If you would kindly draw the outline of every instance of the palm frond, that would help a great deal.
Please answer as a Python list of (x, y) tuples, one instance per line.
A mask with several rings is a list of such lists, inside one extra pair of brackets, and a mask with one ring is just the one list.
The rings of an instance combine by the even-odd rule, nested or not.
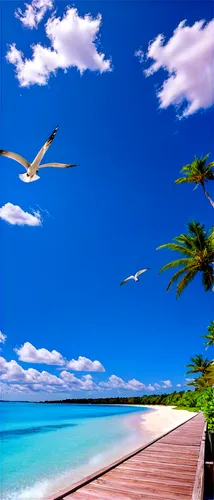
[(170, 289), (172, 284), (176, 282), (179, 278), (183, 274), (188, 272), (188, 267), (186, 268), (181, 269), (174, 274), (168, 284), (167, 289), (167, 293)]
[(159, 274), (167, 270), (168, 269), (174, 268), (178, 266), (184, 265), (186, 266), (186, 270), (190, 269), (191, 265), (194, 266), (194, 259), (186, 258), (182, 258), (184, 259), (178, 259), (169, 263), (162, 267), (159, 273)]
[(177, 181), (176, 179), (174, 183), (177, 184), (186, 183), (190, 183), (193, 181), (188, 177), (184, 177), (182, 178), (178, 178)]
[(165, 248), (169, 249), (173, 251), (178, 251), (176, 252), (181, 253), (187, 256), (192, 257), (192, 251), (191, 253), (190, 249), (183, 247), (182, 246), (175, 243), (166, 243), (168, 244), (164, 244), (158, 247), (157, 246), (157, 250)]
[(212, 266), (208, 265), (204, 270), (202, 274), (202, 279), (203, 285), (206, 291), (207, 291), (211, 290), (214, 284), (214, 271), (212, 267)]
[(182, 278), (180, 282), (177, 286), (177, 289), (176, 298), (178, 298), (189, 283), (193, 280), (196, 275), (198, 271), (198, 269), (197, 268), (193, 268)]

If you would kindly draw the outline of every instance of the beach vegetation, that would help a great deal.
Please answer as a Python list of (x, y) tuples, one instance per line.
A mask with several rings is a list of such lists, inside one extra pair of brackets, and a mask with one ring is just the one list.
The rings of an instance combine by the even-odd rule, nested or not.
[(208, 333), (203, 335), (202, 334), (202, 338), (206, 339), (205, 343), (206, 347), (206, 349), (211, 346), (214, 347), (214, 321), (211, 321), (210, 325), (207, 327)]
[(213, 170), (214, 166), (214, 162), (207, 163), (207, 161), (209, 154), (205, 156), (200, 158), (195, 157), (192, 163), (184, 166), (181, 170), (182, 177), (178, 178), (175, 182), (175, 184), (193, 183), (196, 184), (196, 188), (200, 185), (202, 188), (205, 195), (213, 208), (214, 206), (214, 202), (211, 198), (205, 187), (207, 182), (214, 180), (214, 172)]
[(172, 243), (167, 243), (160, 246), (156, 249), (168, 249), (181, 254), (182, 258), (177, 259), (167, 264), (161, 268), (160, 273), (177, 267), (181, 267), (172, 277), (169, 282), (167, 288), (168, 292), (172, 285), (180, 279), (179, 283), (177, 285), (177, 299), (183, 291), (196, 276), (199, 273), (201, 273), (203, 286), (206, 292), (211, 291), (214, 285), (214, 270), (213, 266), (214, 258), (214, 227), (210, 231), (206, 231), (204, 226), (198, 222), (192, 221), (187, 224), (188, 233), (175, 237)]

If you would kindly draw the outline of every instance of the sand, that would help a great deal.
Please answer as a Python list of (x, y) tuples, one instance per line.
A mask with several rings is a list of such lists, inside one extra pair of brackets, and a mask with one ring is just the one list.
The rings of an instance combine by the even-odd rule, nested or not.
[(147, 435), (148, 442), (149, 441), (156, 438), (172, 430), (179, 425), (185, 422), (198, 413), (194, 412), (190, 412), (185, 410), (176, 410), (174, 406), (148, 405), (143, 406), (154, 411), (144, 413), (141, 418), (142, 419), (141, 424), (142, 429)]

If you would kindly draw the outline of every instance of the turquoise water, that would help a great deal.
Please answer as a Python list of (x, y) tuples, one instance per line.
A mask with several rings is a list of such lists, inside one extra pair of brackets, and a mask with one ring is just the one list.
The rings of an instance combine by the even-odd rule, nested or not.
[(0, 426), (1, 500), (34, 500), (44, 498), (53, 491), (55, 492), (108, 463), (117, 457), (119, 452), (121, 457), (126, 451), (139, 445), (140, 430), (137, 424), (144, 408), (98, 405), (39, 404), (10, 402), (12, 403), (0, 403)]

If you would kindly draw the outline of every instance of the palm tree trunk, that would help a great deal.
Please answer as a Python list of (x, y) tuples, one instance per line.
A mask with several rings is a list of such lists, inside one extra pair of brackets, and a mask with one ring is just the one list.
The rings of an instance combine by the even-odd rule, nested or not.
[(209, 201), (213, 208), (214, 208), (214, 203), (209, 194), (206, 190), (205, 187), (204, 183), (201, 183), (202, 185), (203, 190), (205, 195)]

